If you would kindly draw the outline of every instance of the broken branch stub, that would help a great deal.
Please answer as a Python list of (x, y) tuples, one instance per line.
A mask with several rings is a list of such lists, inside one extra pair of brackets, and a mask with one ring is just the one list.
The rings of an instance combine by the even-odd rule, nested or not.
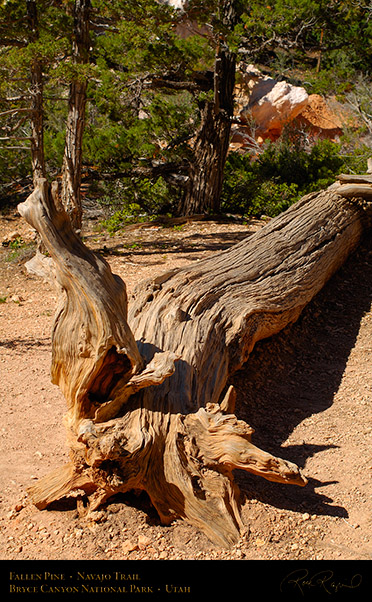
[(138, 488), (147, 491), (164, 524), (179, 516), (200, 528), (216, 543), (229, 546), (238, 539), (241, 526), (239, 492), (233, 479), (233, 470), (239, 468), (273, 481), (304, 486), (307, 480), (296, 465), (257, 448), (251, 441), (253, 429), (235, 416), (236, 393), (229, 385), (229, 377), (246, 362), (257, 341), (275, 334), (296, 320), (303, 309), (356, 248), (364, 231), (370, 224), (369, 205), (344, 198), (338, 191), (344, 185), (336, 184), (324, 191), (306, 196), (255, 234), (227, 250), (195, 264), (156, 277), (138, 286), (131, 300), (127, 319), (125, 284), (113, 275), (107, 262), (87, 249), (74, 233), (62, 208), (54, 202), (46, 182), (42, 181), (19, 211), (39, 232), (54, 262), (53, 273), (63, 294), (54, 326), (52, 368), (53, 380), (62, 387), (68, 402), (71, 432), (71, 462), (61, 472), (45, 476), (30, 489), (31, 499), (41, 509), (60, 497), (86, 495), (90, 512), (116, 493)]

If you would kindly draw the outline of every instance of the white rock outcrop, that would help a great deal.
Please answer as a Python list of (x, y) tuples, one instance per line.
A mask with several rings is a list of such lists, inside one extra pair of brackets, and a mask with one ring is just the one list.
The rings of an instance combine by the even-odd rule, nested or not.
[(309, 96), (304, 88), (292, 85), (285, 81), (278, 82), (271, 78), (264, 77), (257, 80), (251, 91), (248, 104), (242, 108), (240, 116), (244, 122), (249, 123), (253, 121), (257, 129), (257, 133), (264, 137), (270, 137), (279, 135), (285, 125), (297, 117), (304, 109), (308, 105)]

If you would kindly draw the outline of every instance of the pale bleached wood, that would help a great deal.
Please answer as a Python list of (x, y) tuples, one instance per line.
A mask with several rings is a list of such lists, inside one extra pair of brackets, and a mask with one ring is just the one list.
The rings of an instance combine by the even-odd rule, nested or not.
[[(50, 189), (46, 180), (39, 180), (39, 185), (26, 201), (19, 206), (20, 213), (39, 233), (50, 257), (46, 257), (39, 253), (28, 264), (29, 270), (55, 283), (60, 294), (60, 304), (57, 310), (53, 332), (52, 382), (60, 386), (66, 398), (69, 412), (68, 419), (71, 427), (76, 429), (82, 419), (94, 416), (96, 410), (101, 407), (102, 397), (106, 400), (120, 383), (124, 388), (129, 381), (134, 388), (136, 380), (142, 381), (143, 361), (127, 321), (127, 297), (125, 283), (117, 276), (113, 274), (104, 258), (91, 252), (74, 232), (67, 214), (58, 200), (57, 187)], [(146, 372), (146, 386), (161, 381), (158, 364), (157, 371), (152, 378), (148, 368)], [(167, 376), (172, 369), (171, 356), (167, 354)]]
[[(257, 448), (252, 441), (253, 429), (235, 416), (236, 393), (229, 385), (229, 377), (245, 363), (257, 341), (274, 335), (298, 318), (304, 308), (357, 247), (364, 232), (370, 225), (370, 205), (340, 196), (341, 184), (335, 184), (325, 191), (308, 195), (256, 233), (227, 250), (187, 267), (169, 272), (141, 284), (129, 301), (128, 316), (122, 282), (112, 275), (108, 264), (85, 247), (67, 224), (61, 208), (55, 209), (46, 183), (42, 182), (20, 211), (40, 233), (55, 262), (56, 279), (64, 292), (54, 331), (52, 364), (57, 361), (58, 369), (53, 371), (68, 400), (72, 468), (66, 469), (65, 482), (47, 475), (32, 487), (30, 494), (42, 508), (61, 496), (86, 494), (92, 511), (115, 493), (136, 489), (147, 491), (163, 522), (168, 523), (180, 516), (200, 528), (216, 543), (227, 546), (237, 541), (241, 527), (239, 493), (233, 479), (233, 470), (239, 468), (273, 481), (304, 486), (307, 480), (296, 465)], [(62, 315), (68, 332), (69, 344), (60, 328)], [(94, 349), (104, 340), (103, 360)], [(83, 401), (79, 395), (82, 378), (85, 385)], [(61, 378), (61, 362), (69, 366)]]
[(351, 183), (364, 184), (372, 184), (372, 175), (368, 174), (339, 174), (338, 179), (341, 182)]
[(351, 184), (341, 184), (339, 188), (339, 194), (346, 198), (360, 198), (364, 199), (368, 201), (372, 200), (372, 184), (349, 183)]
[[(252, 236), (225, 251), (193, 265), (144, 283), (137, 288), (129, 304), (129, 322), (142, 354), (151, 358), (152, 348), (171, 350), (183, 359), (176, 366), (176, 372), (164, 387), (172, 387), (166, 396), (170, 406), (183, 412), (202, 406), (208, 401), (218, 401), (230, 375), (242, 366), (257, 341), (276, 333), (298, 318), (302, 310), (317, 293), (356, 247), (368, 220), (362, 208), (330, 190), (309, 195)], [(164, 395), (160, 388), (155, 394)]]
[(334, 185), (335, 189), (338, 188), (338, 193), (345, 198), (360, 198), (368, 201), (372, 200), (372, 175), (366, 174), (357, 175), (355, 174), (340, 174), (338, 177), (339, 182)]

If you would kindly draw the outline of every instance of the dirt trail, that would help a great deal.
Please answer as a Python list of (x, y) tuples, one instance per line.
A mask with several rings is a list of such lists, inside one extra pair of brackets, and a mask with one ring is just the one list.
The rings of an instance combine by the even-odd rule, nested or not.
[[(27, 274), (23, 266), (28, 250), (2, 246), (0, 250), (0, 362), (1, 372), (0, 391), (2, 410), (0, 468), (1, 489), (0, 510), (0, 558), (4, 560), (56, 559), (127, 559), (137, 560), (176, 559), (255, 559), (372, 560), (372, 311), (372, 243), (367, 241), (308, 307), (298, 322), (273, 339), (258, 344), (245, 367), (232, 380), (238, 391), (238, 415), (256, 429), (253, 440), (259, 447), (298, 463), (310, 481), (306, 488), (300, 488), (271, 483), (240, 471), (235, 473), (242, 492), (242, 513), (245, 529), (238, 544), (229, 550), (213, 545), (206, 537), (184, 522), (178, 521), (167, 527), (161, 525), (146, 496), (127, 495), (114, 499), (89, 522), (80, 519), (73, 504), (65, 503), (41, 513), (28, 502), (25, 493), (30, 483), (68, 460), (63, 421), (65, 403), (59, 390), (50, 383), (49, 370), (51, 353), (50, 334), (55, 306), (55, 293), (49, 285)], [(88, 245), (104, 251), (114, 271), (124, 278), (130, 291), (142, 279), (176, 266), (200, 259), (243, 238), (261, 225), (223, 224), (200, 222), (178, 228), (138, 229), (116, 237), (98, 235), (88, 225), (85, 234)], [(1, 219), (0, 242), (13, 233), (27, 241), (32, 237), (28, 227), (14, 215)]]

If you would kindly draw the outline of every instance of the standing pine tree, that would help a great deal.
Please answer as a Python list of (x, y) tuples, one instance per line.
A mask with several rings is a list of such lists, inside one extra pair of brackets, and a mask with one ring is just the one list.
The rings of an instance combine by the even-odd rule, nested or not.
[[(42, 62), (36, 54), (30, 65), (30, 87), (31, 103), (30, 110), (31, 142), (31, 148), (32, 168), (34, 185), (36, 185), (37, 180), (45, 176), (44, 135), (44, 127), (43, 122), (44, 118), (43, 97), (43, 85)], [(27, 17), (30, 34), (30, 42), (37, 42), (39, 38), (38, 13), (36, 1), (32, 0), (27, 0)]]
[(0, 71), (1, 75), (0, 94), (0, 129), (1, 133), (0, 164), (2, 182), (6, 186), (10, 186), (19, 181), (20, 174), (26, 183), (31, 171), (33, 184), (40, 178), (48, 177), (48, 163), (45, 140), (45, 133), (48, 128), (51, 115), (55, 110), (56, 99), (65, 104), (64, 96), (54, 74), (58, 71), (58, 66), (68, 60), (70, 44), (69, 40), (71, 32), (70, 4), (66, 1), (61, 8), (60, 3), (52, 0), (9, 0), (0, 4)]
[[(0, 66), (3, 76), (3, 83), (1, 87), (1, 104), (3, 108), (1, 115), (4, 119), (1, 129), (2, 133), (3, 151), (22, 150), (28, 150), (25, 142), (30, 142), (32, 172), (34, 184), (39, 177), (45, 177), (45, 165), (43, 131), (43, 58), (40, 45), (39, 10), (36, 0), (28, 0), (24, 2), (5, 2), (0, 7), (0, 34), (1, 60)], [(28, 126), (25, 131), (25, 122)]]
[(236, 54), (229, 48), (228, 34), (232, 32), (238, 21), (237, 4), (234, 0), (224, 0), (218, 4), (218, 8), (213, 29), (213, 40), (215, 44), (215, 55), (213, 85), (213, 97), (207, 97), (201, 104), (201, 123), (195, 139), (193, 151), (193, 159), (190, 165), (187, 189), (179, 208), (179, 213), (183, 215), (206, 213), (218, 213), (220, 209), (220, 200), (222, 189), (223, 173), (229, 145), (231, 124), (234, 112), (234, 95), (236, 64)]
[[(81, 230), (82, 222), (82, 210), (80, 190), (81, 184), (82, 154), (83, 134), (84, 134), (88, 79), (85, 73), (77, 69), (71, 82), (69, 94), (69, 107), (66, 128), (66, 137), (62, 173), (62, 202), (70, 216), (73, 227), (77, 230)], [(72, 49), (72, 57), (75, 66), (83, 66), (89, 64), (90, 40), (90, 21), (91, 5), (90, 0), (76, 0), (74, 7), (74, 27)]]

